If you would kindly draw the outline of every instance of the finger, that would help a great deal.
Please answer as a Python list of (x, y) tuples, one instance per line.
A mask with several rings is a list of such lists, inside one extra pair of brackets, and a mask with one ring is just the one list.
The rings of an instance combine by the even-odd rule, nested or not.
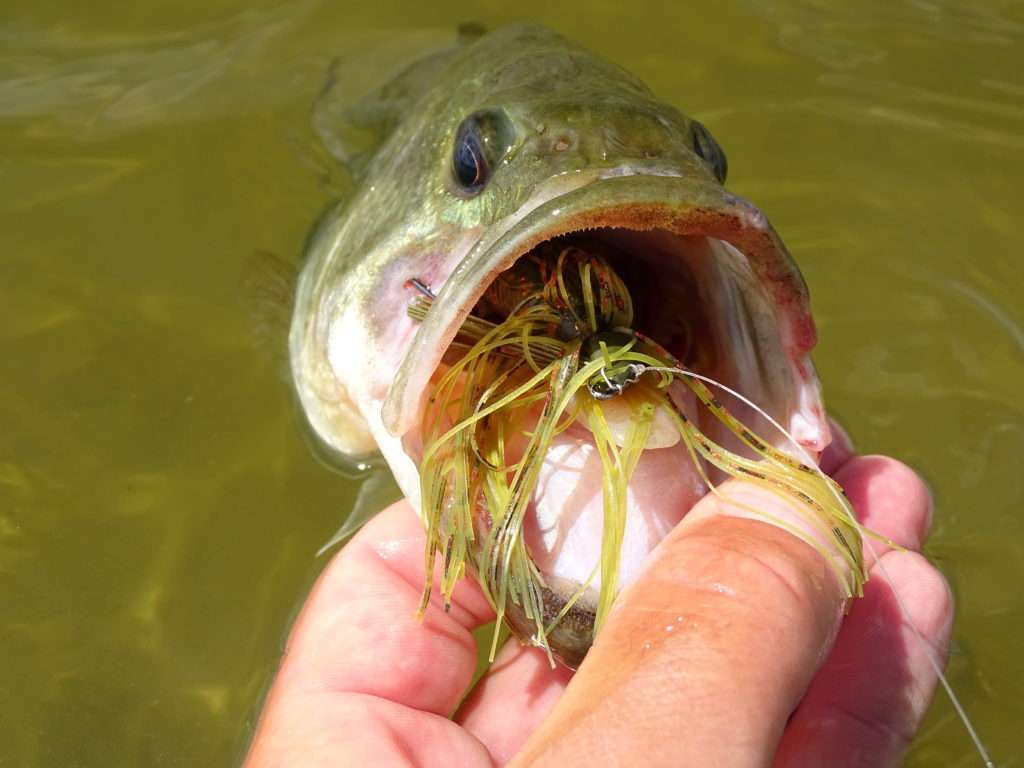
[(436, 756), (450, 758), (453, 764), (491, 764), (483, 747), (448, 719), (470, 682), (475, 667), (476, 647), (470, 631), (494, 616), (478, 586), (463, 580), (456, 588), (449, 613), (441, 607), (436, 572), (432, 600), (421, 622), (415, 616), (424, 584), (424, 534), (422, 525), (407, 502), (399, 502), (378, 515), (332, 560), (313, 589), (291, 633), (282, 663), (267, 701), (246, 764), (250, 767), (279, 764), (300, 765), (357, 764), (361, 760), (391, 755), (397, 760), (428, 750)]
[[(919, 550), (926, 539), (931, 525), (933, 504), (930, 491), (918, 474), (901, 462), (884, 456), (861, 456), (849, 460), (834, 476), (844, 489), (862, 525), (866, 528), (908, 549)], [(882, 542), (866, 536), (864, 559), (869, 568), (890, 549)]]
[(456, 721), (485, 745), (496, 763), (503, 766), (518, 752), (528, 737), (547, 716), (561, 695), (572, 676), (572, 672), (561, 665), (552, 668), (546, 654), (538, 648), (525, 646), (512, 638), (502, 648), (490, 669), (474, 689), (458, 713)]
[[(676, 765), (757, 765), (774, 752), (786, 722), (820, 663), (823, 648), (829, 647), (841, 616), (842, 592), (832, 570), (819, 553), (793, 535), (761, 521), (731, 517), (732, 510), (718, 497), (708, 496), (698, 504), (704, 514), (690, 515), (653, 551), (650, 562), (633, 585), (624, 590), (596, 642), (550, 716), (525, 744), (515, 764)], [(745, 503), (777, 508), (783, 501), (771, 491), (731, 481), (728, 498), (743, 496)], [(807, 510), (793, 508), (791, 515), (807, 515)]]
[[(775, 761), (776, 768), (796, 768), (800, 766), (879, 766), (898, 765), (920, 724), (935, 690), (937, 676), (927, 655), (944, 664), (951, 630), (953, 611), (952, 596), (942, 575), (918, 553), (893, 551), (883, 556), (878, 567), (873, 568), (863, 598), (855, 602), (831, 653), (787, 727)], [(905, 617), (895, 595), (898, 590), (909, 615)], [(911, 623), (920, 631), (924, 643), (916, 635)]]
[(424, 529), (407, 502), (399, 502), (378, 515), (337, 555), (316, 584), (292, 632), (279, 676), (282, 685), (358, 693), (384, 698), (420, 710), (449, 716), (463, 695), (475, 669), (476, 646), (470, 631), (493, 618), (493, 613), (478, 586), (465, 579), (459, 582), (448, 614), (441, 606), (436, 574), (431, 603), (422, 621), (415, 616), (424, 585)]
[(490, 768), (493, 764), (484, 747), (448, 718), (407, 707), (385, 699), (353, 693), (329, 691), (307, 691), (302, 695), (293, 695), (281, 699), (273, 709), (265, 709), (259, 730), (244, 764), (244, 768), (334, 768), (338, 766), (386, 766), (435, 765)]
[(832, 475), (856, 454), (852, 440), (844, 428), (836, 421), (830, 418), (829, 423), (832, 439), (830, 443), (821, 454), (819, 461), (819, 467), (827, 474)]

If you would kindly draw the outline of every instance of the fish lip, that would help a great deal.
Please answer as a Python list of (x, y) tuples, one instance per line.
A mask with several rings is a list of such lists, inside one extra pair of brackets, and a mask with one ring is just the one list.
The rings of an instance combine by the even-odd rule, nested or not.
[(419, 328), (388, 392), (381, 411), (384, 428), (398, 438), (413, 429), (426, 398), (428, 382), (442, 355), (467, 315), (494, 278), (532, 248), (560, 235), (607, 227), (639, 231), (660, 229), (683, 235), (701, 235), (727, 241), (744, 253), (775, 303), (777, 319), (787, 355), (798, 369), (816, 342), (816, 332), (810, 311), (807, 287), (793, 259), (763, 213), (755, 205), (731, 193), (713, 181), (680, 176), (619, 171), (552, 198), (536, 206), (490, 243), (482, 238), (459, 263), (443, 285), (432, 308)]

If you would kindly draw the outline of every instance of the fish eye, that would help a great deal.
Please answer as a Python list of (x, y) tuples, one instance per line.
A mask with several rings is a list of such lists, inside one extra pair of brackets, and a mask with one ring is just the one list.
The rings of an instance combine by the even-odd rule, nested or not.
[(452, 161), (453, 176), (460, 190), (466, 195), (475, 195), (485, 187), (495, 169), (512, 147), (512, 128), (509, 119), (501, 111), (487, 110), (474, 113), (461, 122), (456, 132)]
[(710, 166), (712, 171), (719, 182), (724, 183), (727, 175), (728, 165), (725, 153), (711, 135), (707, 128), (697, 121), (692, 121), (693, 147), (695, 153)]

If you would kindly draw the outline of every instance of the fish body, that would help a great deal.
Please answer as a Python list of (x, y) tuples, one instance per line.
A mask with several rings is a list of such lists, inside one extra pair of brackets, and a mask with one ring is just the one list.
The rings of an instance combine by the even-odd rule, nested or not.
[[(354, 193), (327, 213), (312, 236), (298, 286), (290, 334), (291, 369), (301, 405), (320, 441), (341, 454), (360, 457), (380, 451), (412, 505), (420, 507), (423, 414), (429, 406), (429, 384), (464, 323), (488, 296), (504, 307), (516, 303), (515, 264), (534, 249), (552, 241), (595, 238), (615, 253), (643, 307), (636, 326), (703, 372), (753, 397), (806, 448), (821, 451), (829, 439), (818, 382), (808, 355), (816, 340), (805, 282), (761, 210), (725, 190), (726, 157), (705, 127), (659, 99), (635, 76), (540, 27), (516, 26), (468, 36), (403, 71), (379, 91), (352, 105), (333, 105), (323, 111), (335, 136), (361, 136), (357, 149), (336, 141), (335, 152), (357, 180)], [(566, 526), (567, 492), (552, 490), (534, 506), (531, 548), (551, 590), (583, 581), (579, 564), (592, 555), (593, 546)], [(675, 521), (645, 508), (652, 503), (639, 485), (630, 499), (638, 521), (626, 533), (626, 584), (647, 552)], [(651, 483), (674, 465), (664, 456), (638, 468), (636, 484)], [(429, 312), (418, 320), (407, 309), (426, 289), (432, 297)], [(679, 504), (692, 502), (698, 482), (677, 482)], [(589, 502), (572, 514), (584, 526), (598, 514)], [(583, 464), (575, 483), (596, 482)], [(549, 489), (567, 485), (552, 468)], [(559, 448), (567, 457), (579, 454), (579, 445)], [(587, 621), (572, 609), (569, 623)], [(623, 370), (619, 390), (631, 383)]]

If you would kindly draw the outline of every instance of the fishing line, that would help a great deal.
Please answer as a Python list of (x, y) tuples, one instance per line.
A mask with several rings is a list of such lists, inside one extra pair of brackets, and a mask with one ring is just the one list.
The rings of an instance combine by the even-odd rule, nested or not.
[[(900, 592), (870, 540), (869, 533), (854, 516), (854, 521), (871, 556), (874, 564), (889, 585), (905, 622), (911, 629), (921, 650), (927, 659), (973, 743), (986, 768), (996, 767), (967, 713), (944, 673), (935, 654), (912, 618)], [(810, 454), (779, 422), (748, 398), (730, 387), (709, 377), (680, 368), (632, 364), (638, 373), (653, 372), (670, 373), (699, 380), (722, 390), (744, 403), (764, 418), (790, 441), (810, 467), (825, 480), (830, 491), (842, 505), (839, 493), (828, 481), (828, 476), (823, 472)]]

